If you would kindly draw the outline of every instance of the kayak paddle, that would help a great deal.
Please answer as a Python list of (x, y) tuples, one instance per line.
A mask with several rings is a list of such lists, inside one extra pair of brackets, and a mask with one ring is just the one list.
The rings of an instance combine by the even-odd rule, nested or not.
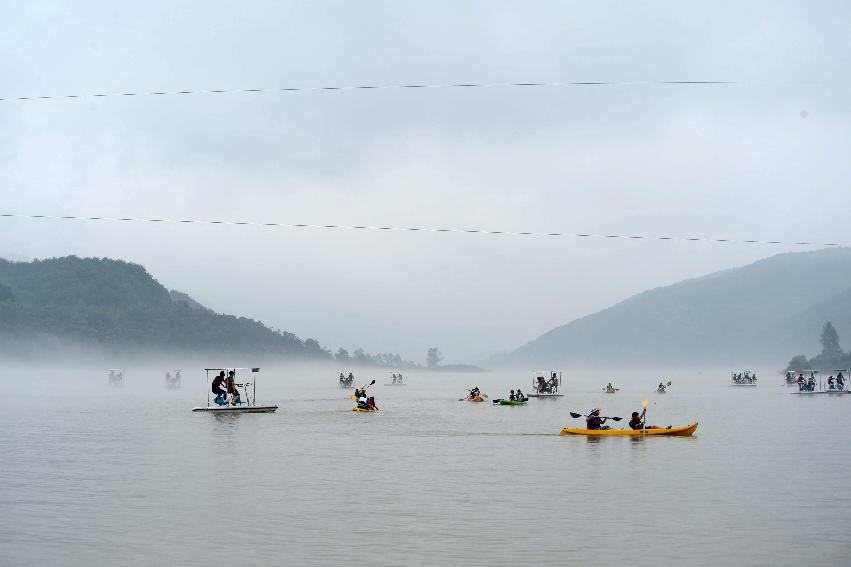
[[(585, 415), (573, 412), (570, 412), (571, 417), (575, 418), (586, 417), (591, 417)], [(620, 421), (624, 418), (620, 417), (614, 417), (602, 416), (601, 419), (610, 419), (614, 421)]]
[[(374, 378), (368, 385), (364, 386), (360, 389), (361, 392), (365, 392), (366, 388), (370, 386), (375, 384), (376, 380)], [(355, 398), (354, 392), (349, 398), (356, 401), (356, 396)]]

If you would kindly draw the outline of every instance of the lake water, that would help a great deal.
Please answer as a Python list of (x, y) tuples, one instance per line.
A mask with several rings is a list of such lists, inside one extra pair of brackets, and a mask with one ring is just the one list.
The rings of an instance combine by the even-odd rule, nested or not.
[[(7, 374), (2, 384), (10, 402), (0, 416), (0, 565), (268, 565), (563, 565), (576, 562), (628, 565), (851, 565), (851, 442), (851, 396), (792, 397), (777, 374), (765, 371), (757, 388), (731, 388), (727, 371), (670, 373), (671, 391), (663, 396), (652, 393), (660, 376), (639, 373), (617, 377), (618, 394), (608, 395), (600, 390), (611, 377), (596, 372), (565, 373), (564, 399), (532, 399), (526, 408), (458, 402), (467, 388), (477, 384), (492, 397), (506, 397), (509, 387), (530, 387), (530, 373), (446, 374), (406, 372), (407, 387), (386, 387), (385, 371), (360, 374), (379, 378), (372, 391), (383, 410), (380, 414), (354, 413), (347, 393), (336, 388), (335, 370), (264, 369), (258, 381), (258, 402), (276, 402), (281, 408), (272, 415), (205, 415), (188, 411), (207, 402), (202, 372), (185, 370), (181, 390), (163, 389), (162, 372), (128, 369), (125, 387), (110, 388), (103, 371), (60, 373), (23, 369)], [(665, 425), (701, 422), (695, 438), (594, 438), (558, 436), (561, 427), (581, 424), (567, 413), (602, 406), (604, 414), (626, 416), (650, 398), (648, 421)]]

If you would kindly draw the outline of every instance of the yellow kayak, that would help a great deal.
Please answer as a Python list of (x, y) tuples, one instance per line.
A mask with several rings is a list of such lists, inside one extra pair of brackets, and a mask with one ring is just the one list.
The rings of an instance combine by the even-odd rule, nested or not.
[(473, 398), (467, 398), (466, 401), (473, 402), (482, 402), (486, 401), (487, 397), (488, 396), (477, 396)]
[(357, 412), (377, 412), (381, 410), (377, 409), (368, 409), (355, 407), (352, 411)]
[(596, 430), (573, 428), (565, 428), (561, 430), (560, 435), (582, 435), (605, 436), (636, 436), (649, 435), (676, 436), (691, 436), (696, 430), (698, 426), (698, 421), (687, 426), (668, 429), (646, 429), (642, 430), (620, 429)]

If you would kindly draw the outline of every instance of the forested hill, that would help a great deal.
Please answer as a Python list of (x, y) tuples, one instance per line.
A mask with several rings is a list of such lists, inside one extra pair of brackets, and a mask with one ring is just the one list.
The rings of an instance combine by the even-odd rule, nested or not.
[(168, 290), (139, 265), (116, 260), (70, 257), (12, 263), (0, 258), (0, 344), (20, 344), (19, 339), (48, 336), (111, 350), (168, 350), (188, 352), (235, 352), (318, 359), (329, 359), (331, 355), (312, 339), (303, 340), (291, 333), (275, 331), (255, 320), (216, 313), (202, 306), (186, 294)]
[(685, 364), (746, 366), (769, 361), (781, 369), (792, 353), (817, 351), (819, 333), (826, 320), (831, 320), (842, 336), (851, 336), (851, 248), (834, 248), (814, 252), (780, 254), (743, 267), (719, 272), (641, 293), (611, 307), (556, 328), (499, 359), (502, 363), (543, 365), (548, 363), (631, 364), (652, 365)]

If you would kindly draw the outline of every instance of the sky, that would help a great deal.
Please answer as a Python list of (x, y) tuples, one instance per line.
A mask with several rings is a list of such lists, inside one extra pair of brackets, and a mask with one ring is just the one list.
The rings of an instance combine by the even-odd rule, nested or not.
[[(144, 3), (4, 1), (0, 33), (0, 98), (72, 94), (367, 85), (596, 81), (622, 84), (577, 86), (401, 89), (91, 97), (0, 101), (0, 213), (206, 219), (288, 223), (363, 225), (831, 242), (849, 243), (851, 108), (851, 4), (840, 2), (463, 2), (230, 2), (178, 1)], [(334, 348), (396, 353), (421, 362), (430, 346), (440, 347), (449, 362), (480, 361), (641, 291), (807, 246), (437, 233), (0, 219), (0, 257), (19, 260), (68, 255), (120, 258), (142, 264), (165, 286), (188, 293), (217, 311), (252, 317)], [(729, 85), (658, 85), (667, 80), (728, 80)]]

